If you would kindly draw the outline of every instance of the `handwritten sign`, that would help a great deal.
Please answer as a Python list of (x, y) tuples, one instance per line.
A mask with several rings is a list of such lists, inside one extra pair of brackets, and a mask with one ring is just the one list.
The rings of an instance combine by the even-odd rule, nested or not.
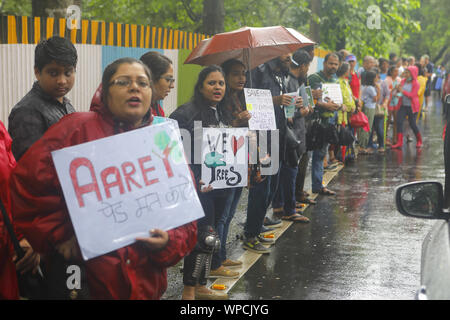
[(336, 83), (323, 83), (322, 86), (322, 92), (323, 90), (322, 97), (323, 101), (327, 102), (331, 100), (332, 101), (337, 104), (342, 104), (343, 102), (343, 98), (341, 90), (340, 84)]
[(247, 186), (248, 166), (248, 128), (203, 128), (203, 135), (202, 158), (202, 180), (206, 185), (210, 185), (215, 189), (220, 189), (244, 186)]
[(251, 115), (251, 119), (249, 121), (249, 130), (276, 130), (276, 126), (275, 115), (272, 97), (270, 90), (244, 88), (244, 92), (247, 110)]
[(69, 212), (84, 259), (87, 260), (134, 243), (136, 237), (148, 237), (150, 229), (157, 228), (167, 231), (202, 217), (204, 214), (192, 181), (191, 174), (187, 165), (177, 125), (170, 121), (169, 121), (101, 139), (66, 148), (52, 152), (53, 159)]

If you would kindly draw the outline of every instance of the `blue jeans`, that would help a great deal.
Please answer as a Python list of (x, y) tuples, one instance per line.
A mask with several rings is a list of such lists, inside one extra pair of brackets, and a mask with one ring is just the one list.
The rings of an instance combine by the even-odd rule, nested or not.
[(298, 171), (298, 167), (291, 167), (285, 163), (283, 163), (281, 168), (280, 177), (280, 181), (279, 186), (273, 201), (273, 208), (284, 208), (284, 213), (289, 216), (295, 214), (296, 202), (295, 193), (296, 183), (296, 179)]
[(374, 148), (375, 147), (373, 144), (372, 140), (374, 132), (376, 133), (377, 137), (378, 147), (380, 148), (384, 148), (384, 117), (382, 116), (375, 116), (373, 122), (371, 133), (370, 132), (368, 147)]
[(327, 143), (321, 148), (313, 151), (312, 160), (311, 174), (312, 180), (312, 191), (316, 193), (320, 191), (323, 187), (322, 183), (323, 177), (323, 161), (327, 153), (328, 148), (328, 144)]
[(260, 234), (267, 208), (267, 200), (270, 193), (271, 180), (272, 176), (266, 176), (263, 182), (253, 185), (249, 190), (247, 209), (247, 217), (244, 229), (244, 234), (246, 238), (252, 238), (257, 236)]
[[(244, 236), (247, 238), (257, 237), (261, 232), (267, 210), (274, 198), (279, 182), (280, 170), (275, 175), (265, 176), (265, 180), (260, 183), (256, 184), (249, 189), (248, 203), (247, 208), (247, 218), (244, 230)], [(281, 163), (279, 167), (281, 167)]]
[(214, 270), (218, 268), (226, 258), (226, 244), (228, 233), (230, 223), (235, 214), (237, 206), (239, 202), (242, 192), (243, 188), (241, 187), (230, 189), (230, 193), (226, 200), (224, 210), (218, 222), (216, 230), (219, 236), (221, 242), (221, 246), (219, 251), (214, 253), (212, 260), (212, 269)]

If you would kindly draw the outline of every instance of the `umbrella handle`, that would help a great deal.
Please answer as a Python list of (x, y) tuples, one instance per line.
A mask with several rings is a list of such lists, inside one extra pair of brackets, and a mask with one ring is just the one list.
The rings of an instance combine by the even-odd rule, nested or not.
[(250, 57), (249, 49), (247, 48), (245, 48), (243, 54), (244, 65), (246, 66), (248, 71), (249, 77), (249, 83), (251, 89), (252, 87), (253, 89), (251, 72), (250, 68), (251, 64)]

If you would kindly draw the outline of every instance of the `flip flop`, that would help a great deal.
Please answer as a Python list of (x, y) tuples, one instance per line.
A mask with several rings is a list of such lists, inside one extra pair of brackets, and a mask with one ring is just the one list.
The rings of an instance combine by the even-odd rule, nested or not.
[(282, 220), (285, 220), (295, 222), (307, 223), (311, 221), (306, 217), (297, 213), (294, 214), (289, 216), (284, 216), (283, 215)]
[(336, 195), (336, 192), (335, 192), (324, 187), (318, 192), (321, 195)]
[(338, 164), (336, 163), (332, 163), (334, 164), (330, 164), (322, 169), (326, 170), (331, 170), (337, 168)]
[(298, 202), (306, 204), (315, 205), (316, 203), (316, 201), (308, 198), (306, 197), (302, 198), (301, 198)]

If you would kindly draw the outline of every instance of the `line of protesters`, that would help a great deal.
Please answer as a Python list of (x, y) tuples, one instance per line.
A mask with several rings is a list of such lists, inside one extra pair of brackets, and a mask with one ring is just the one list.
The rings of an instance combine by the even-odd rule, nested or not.
[[(12, 219), (21, 247), (27, 252), (23, 258), (14, 257), (13, 245), (4, 226), (0, 224), (0, 259), (7, 262), (0, 266), (0, 297), (10, 299), (19, 298), (16, 270), (21, 281), (25, 274), (37, 274), (41, 268), (44, 275), (45, 291), (40, 298), (63, 299), (159, 299), (167, 288), (167, 268), (176, 264), (184, 258), (182, 299), (226, 299), (227, 295), (206, 287), (207, 278), (237, 278), (242, 261), (227, 259), (226, 247), (228, 230), (242, 195), (243, 188), (215, 189), (201, 181), (201, 166), (192, 161), (190, 166), (205, 217), (169, 231), (149, 230), (149, 237), (140, 238), (133, 244), (91, 260), (83, 261), (51, 156), (51, 151), (151, 125), (157, 117), (165, 117), (160, 103), (174, 86), (173, 67), (171, 60), (156, 52), (145, 53), (140, 59), (122, 58), (112, 63), (104, 70), (102, 81), (92, 100), (90, 112), (77, 112), (64, 96), (73, 88), (77, 61), (77, 52), (71, 42), (63, 38), (53, 37), (38, 44), (35, 51), (35, 74), (37, 80), (30, 91), (10, 112), (8, 132), (1, 125), (0, 172), (1, 199), (7, 212), (0, 220)], [(324, 171), (356, 157), (357, 153), (370, 153), (374, 131), (377, 138), (379, 152), (384, 149), (382, 127), (375, 111), (376, 107), (396, 106), (388, 114), (396, 119), (397, 137), (392, 148), (402, 147), (402, 123), (407, 116), (420, 148), (422, 140), (414, 120), (419, 106), (418, 67), (411, 66), (406, 69), (403, 80), (399, 80), (397, 67), (380, 60), (379, 69), (375, 69), (375, 58), (365, 57), (361, 72), (355, 72), (356, 57), (344, 51), (328, 54), (324, 60), (323, 70), (307, 76), (315, 47), (311, 46), (274, 59), (249, 71), (239, 60), (228, 60), (220, 66), (214, 65), (206, 67), (200, 72), (191, 101), (179, 106), (169, 117), (177, 121), (180, 128), (193, 132), (195, 121), (201, 121), (203, 127), (247, 127), (251, 116), (245, 106), (244, 87), (249, 87), (249, 75), (252, 79), (252, 88), (271, 90), (278, 134), (268, 134), (268, 139), (279, 139), (274, 143), (279, 149), (259, 153), (256, 164), (249, 164), (247, 214), (244, 230), (243, 249), (267, 255), (274, 240), (265, 236), (281, 225), (284, 220), (308, 224), (309, 219), (299, 213), (304, 204), (316, 204), (304, 188), (307, 168), (312, 152), (311, 176), (313, 193), (331, 196), (336, 194), (322, 184)], [(315, 106), (306, 104), (301, 97), (295, 99), (294, 117), (286, 117), (284, 106), (293, 103), (289, 93), (298, 91), (303, 86), (311, 86)], [(66, 270), (72, 264), (82, 268), (81, 289), (73, 290), (66, 287)], [(322, 86), (326, 83), (340, 83), (344, 103), (322, 99)], [(363, 111), (368, 119), (369, 131), (351, 129), (351, 116)], [(278, 160), (275, 172), (264, 174), (262, 169)], [(360, 150), (356, 150), (354, 135), (358, 138)], [(267, 215), (270, 207), (274, 209), (272, 217)]]

